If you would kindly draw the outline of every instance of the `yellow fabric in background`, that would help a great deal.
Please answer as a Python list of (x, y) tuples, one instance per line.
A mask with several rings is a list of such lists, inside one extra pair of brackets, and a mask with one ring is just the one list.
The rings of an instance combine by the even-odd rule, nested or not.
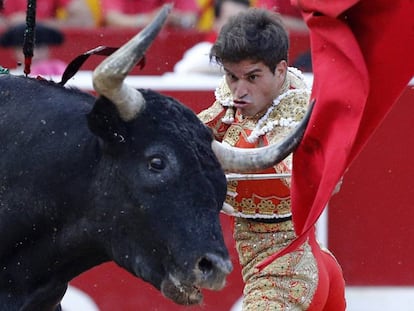
[(96, 27), (97, 26), (101, 26), (102, 24), (102, 13), (101, 9), (100, 0), (85, 0), (90, 9), (95, 22)]
[(197, 27), (200, 31), (207, 31), (211, 30), (213, 24), (214, 18), (214, 0), (197, 0), (197, 3), (199, 7), (199, 11), (200, 13), (198, 22)]
[[(100, 4), (100, 0), (85, 0), (85, 2), (91, 12), (96, 27), (102, 26), (102, 13)], [(67, 11), (63, 8), (58, 8), (56, 12), (56, 18), (62, 20), (66, 19), (67, 17)]]
[[(199, 15), (199, 20), (197, 26), (197, 28), (201, 31), (207, 31), (211, 30), (213, 25), (214, 19), (214, 0), (197, 0), (197, 3), (199, 7), (200, 17)], [(257, 0), (250, 0), (250, 4), (252, 7), (256, 5)]]
[(62, 20), (66, 19), (67, 15), (67, 13), (65, 9), (63, 8), (58, 8), (56, 11), (56, 18), (60, 20)]

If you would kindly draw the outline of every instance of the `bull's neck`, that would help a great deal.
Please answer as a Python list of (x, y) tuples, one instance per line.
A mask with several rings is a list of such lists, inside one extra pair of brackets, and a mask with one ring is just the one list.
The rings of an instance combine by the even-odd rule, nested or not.
[(77, 223), (56, 228), (43, 229), (44, 233), (36, 236), (36, 240), (27, 240), (15, 241), (15, 246), (13, 252), (9, 252), (8, 255), (2, 255), (0, 264), (3, 268), (0, 272), (0, 290), (7, 289), (12, 292), (29, 292), (38, 290), (38, 287), (46, 287), (52, 284), (65, 284), (78, 275), (92, 267), (109, 260), (109, 259), (100, 245), (93, 237), (94, 228), (89, 224), (87, 227), (82, 220)]

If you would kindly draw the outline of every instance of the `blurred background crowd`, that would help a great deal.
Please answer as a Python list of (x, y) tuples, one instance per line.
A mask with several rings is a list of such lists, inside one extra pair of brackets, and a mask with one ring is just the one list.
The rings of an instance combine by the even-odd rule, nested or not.
[[(304, 39), (299, 50), (290, 60), (291, 64), (306, 72), (312, 70), (307, 45), (307, 28), (298, 10), (290, 4), (289, 0), (147, 0), (37, 0), (36, 9), (36, 46), (32, 70), (33, 74), (61, 74), (68, 61), (76, 55), (63, 51), (63, 47), (79, 54), (81, 46), (84, 52), (97, 46), (118, 44), (116, 38), (117, 34), (130, 34), (149, 23), (163, 4), (172, 2), (175, 6), (167, 22), (167, 27), (172, 35), (164, 40), (167, 46), (163, 53), (170, 52), (176, 56), (165, 60), (170, 64), (159, 69), (157, 74), (161, 74), (165, 71), (174, 71), (180, 73), (196, 72), (210, 74), (220, 73), (219, 69), (209, 62), (209, 49), (222, 25), (233, 15), (249, 7), (263, 7), (280, 13), (287, 29), (297, 40)], [(0, 56), (4, 55), (1, 50), (7, 50), (8, 56), (14, 58), (13, 62), (18, 68), (23, 60), (22, 46), (25, 27), (27, 0), (3, 0), (3, 8), (0, 12)], [(10, 62), (5, 61), (3, 56), (1, 66), (10, 66)], [(89, 46), (82, 45), (83, 41), (89, 42)], [(54, 52), (50, 53), (50, 46)]]

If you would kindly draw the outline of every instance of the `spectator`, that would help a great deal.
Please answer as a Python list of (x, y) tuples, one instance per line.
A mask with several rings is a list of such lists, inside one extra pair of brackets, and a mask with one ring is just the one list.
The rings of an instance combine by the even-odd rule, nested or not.
[(166, 3), (174, 2), (174, 7), (167, 21), (167, 25), (179, 28), (190, 28), (195, 26), (198, 16), (198, 6), (195, 0), (177, 0), (173, 1), (155, 0), (148, 0), (144, 1), (136, 0), (101, 0), (102, 15), (104, 25), (116, 27), (131, 27), (138, 28), (146, 26), (153, 18), (161, 7)]
[(227, 22), (229, 18), (239, 13), (248, 9), (250, 5), (248, 0), (216, 0), (214, 4), (214, 16), (215, 16), (213, 28), (211, 32), (207, 33), (205, 40), (198, 43), (184, 53), (183, 57), (174, 67), (174, 72), (179, 73), (191, 73), (214, 74), (222, 74), (221, 67), (211, 61), (209, 57), (210, 50), (217, 37), (217, 35), (223, 25)]
[[(43, 23), (56, 28), (67, 27), (91, 27), (95, 25), (95, 23), (88, 5), (85, 0), (37, 0), (36, 7), (36, 20)], [(5, 23), (9, 26), (16, 25), (25, 22), (27, 7), (27, 0), (4, 0), (4, 9), (2, 12)]]
[[(46, 26), (38, 23), (35, 28), (35, 47), (33, 52), (33, 56), (31, 68), (31, 74), (35, 76), (38, 75), (44, 76), (57, 75), (61, 75), (64, 71), (67, 64), (60, 60), (50, 58), (50, 53), (49, 46), (62, 44), (64, 40), (63, 34), (57, 29)], [(17, 66), (14, 73), (22, 73), (22, 67), (18, 67), (24, 62), (24, 57), (22, 48), (23, 44), (25, 28), (25, 24), (18, 24), (20, 25), (12, 26), (3, 33), (0, 37), (0, 46), (7, 48), (13, 48)]]

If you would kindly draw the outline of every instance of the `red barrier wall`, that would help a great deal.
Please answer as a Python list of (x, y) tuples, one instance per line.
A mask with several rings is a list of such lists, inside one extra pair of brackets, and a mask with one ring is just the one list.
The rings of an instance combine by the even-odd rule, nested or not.
[(414, 155), (414, 138), (413, 131), (414, 109), (414, 86), (410, 85), (404, 92), (389, 114), (351, 166), (345, 175), (341, 191), (333, 197), (329, 205), (329, 247), (336, 256), (343, 268), (345, 277), (348, 285), (413, 285), (414, 277)]

